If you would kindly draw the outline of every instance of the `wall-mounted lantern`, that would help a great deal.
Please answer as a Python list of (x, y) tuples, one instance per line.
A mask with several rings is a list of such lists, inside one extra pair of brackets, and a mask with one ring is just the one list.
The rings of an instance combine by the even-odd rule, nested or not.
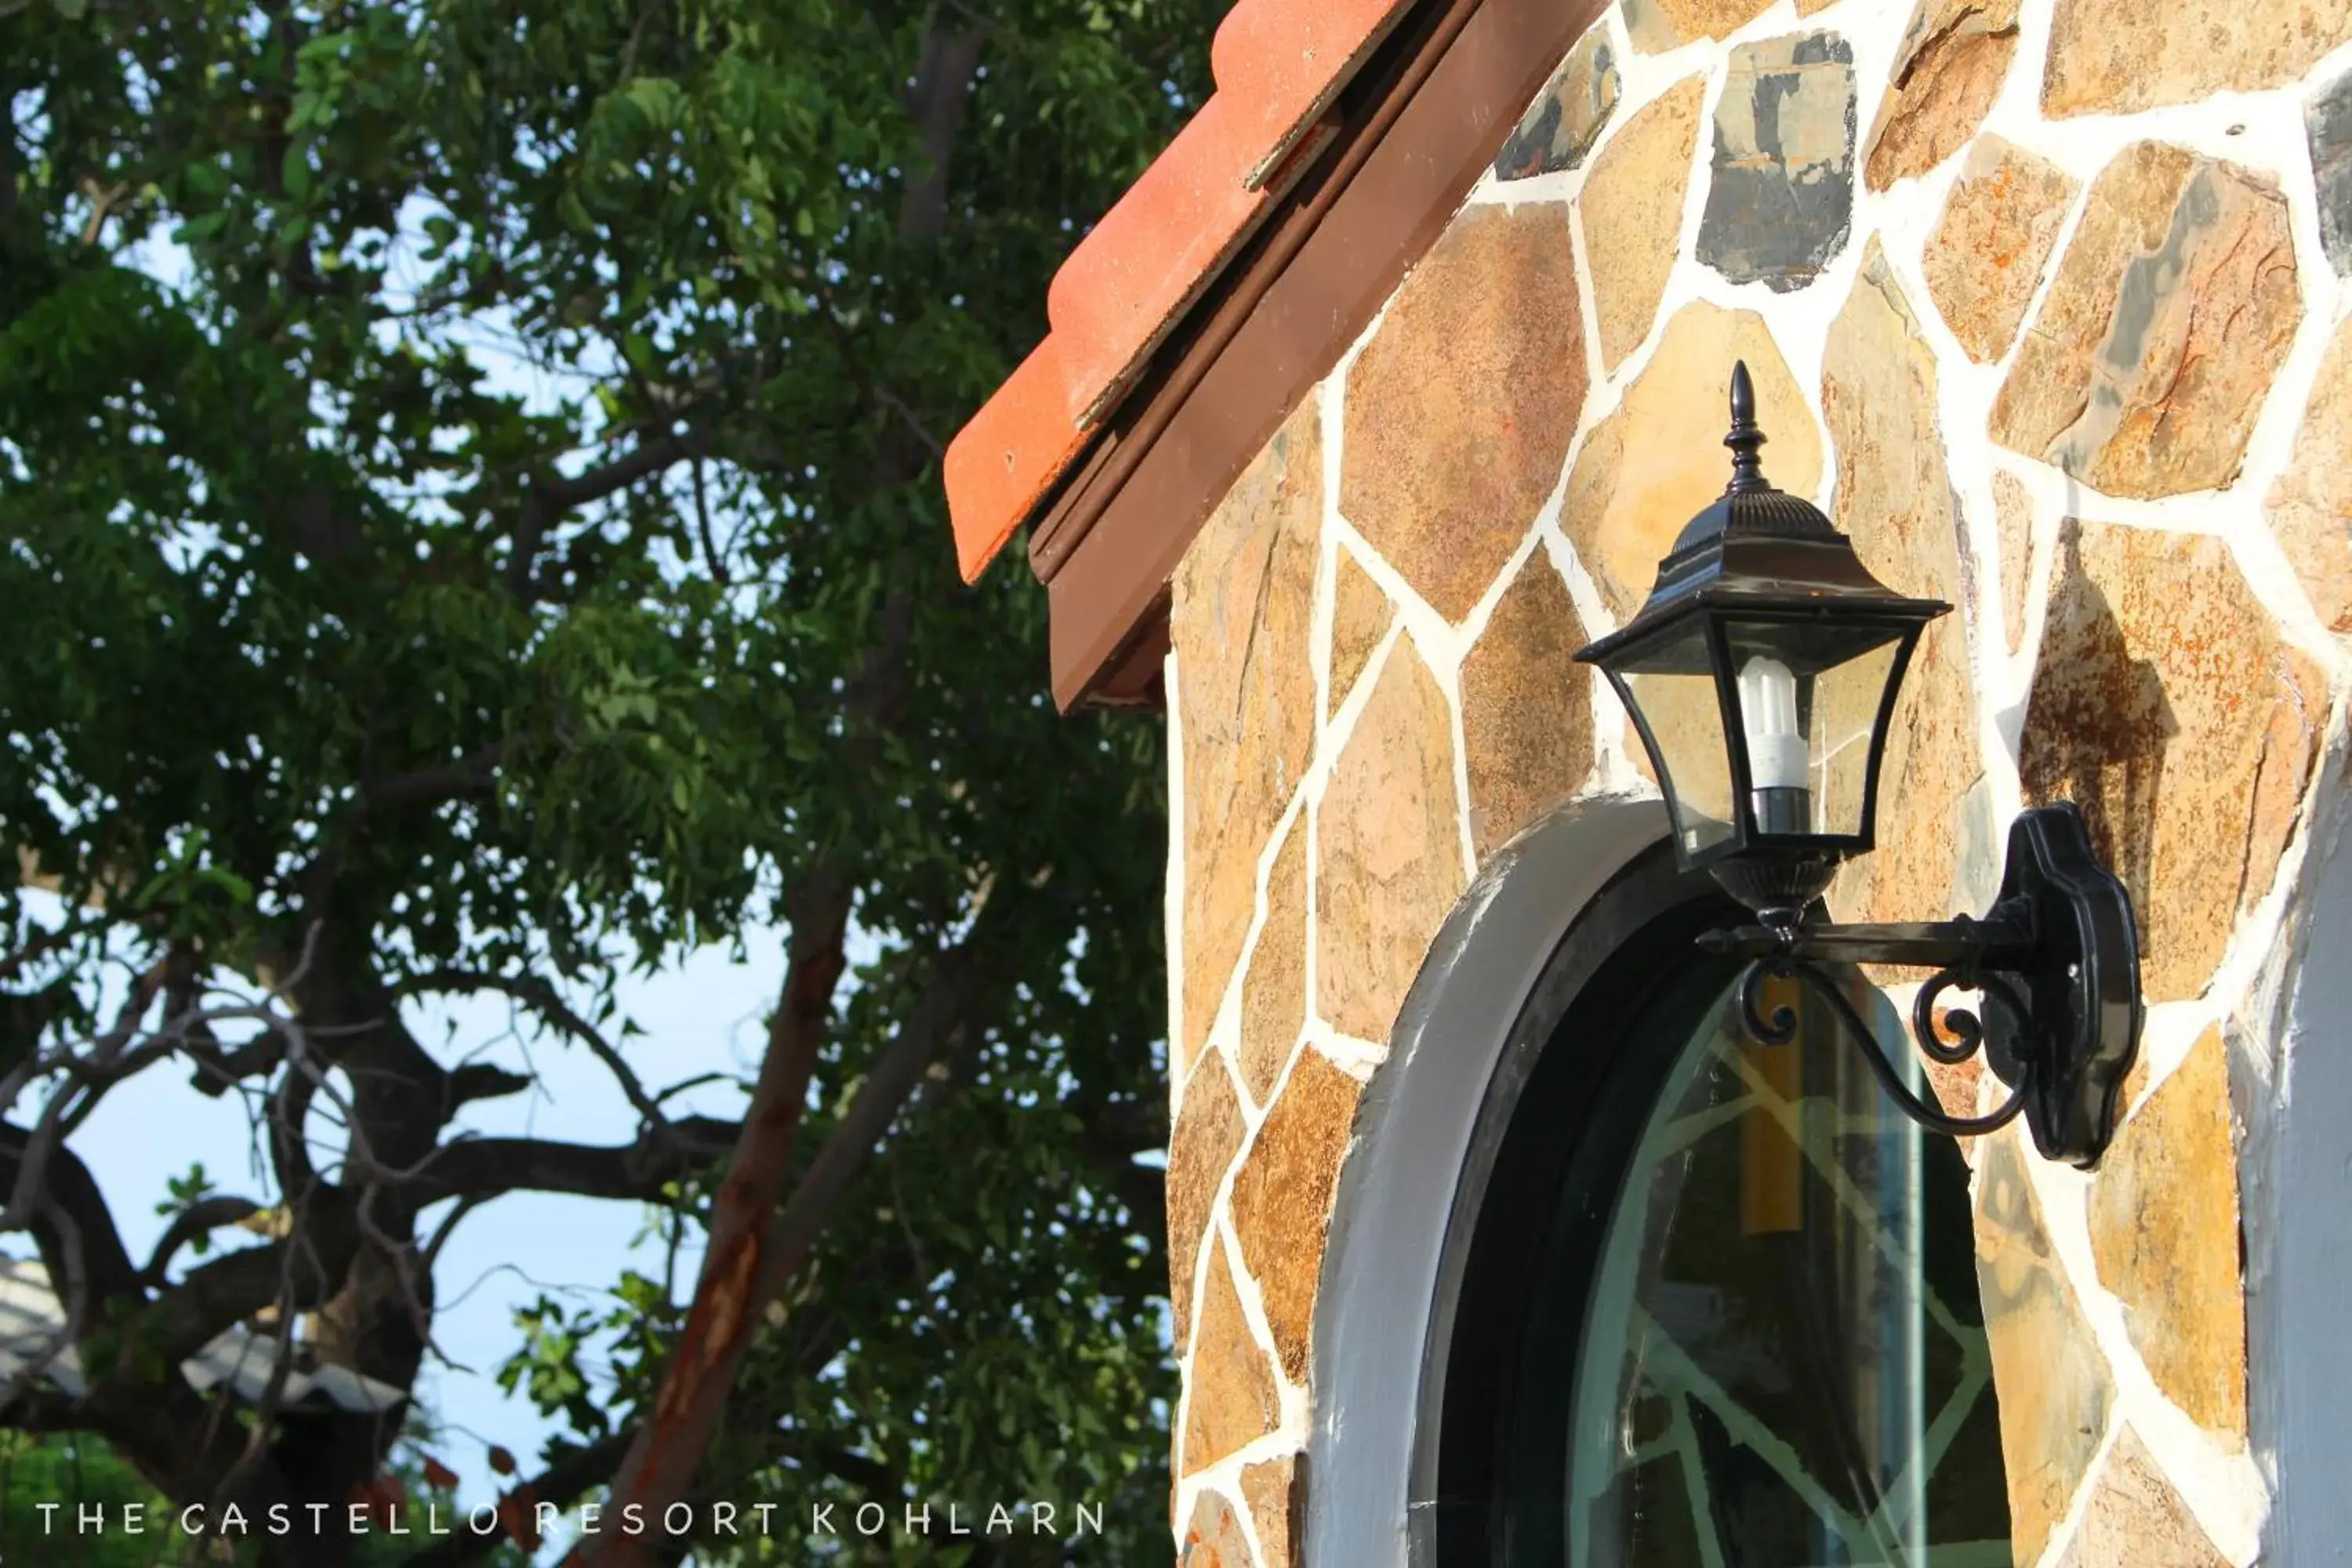
[[(2112, 1136), (2122, 1082), (2136, 1056), (2142, 1018), (2135, 915), (2123, 884), (2099, 862), (2081, 816), (2066, 803), (2024, 811), (2012, 826), (2000, 893), (1985, 917), (1929, 923), (1836, 925), (1811, 917), (1842, 860), (1872, 849), (1881, 762), (1902, 679), (1924, 627), (1951, 606), (1897, 595), (1875, 579), (1817, 507), (1770, 486), (1761, 472), (1752, 382), (1743, 363), (1730, 383), (1732, 478), (1725, 494), (1692, 519), (1661, 564), (1650, 598), (1629, 624), (1577, 654), (1603, 669), (1633, 718), (1666, 801), (1680, 863), (1706, 868), (1759, 922), (1701, 939), (1712, 950), (1751, 959), (1740, 993), (1746, 1026), (1760, 1042), (1786, 1043), (1796, 1032), (1793, 1010), (1761, 1005), (1767, 978), (1799, 980), (1828, 1004), (1893, 1098), (1921, 1124), (1959, 1135), (1990, 1132), (2023, 1112), (2043, 1156), (2091, 1165)], [(1843, 994), (1816, 963), (1876, 963), (1937, 969), (1919, 989), (1911, 1024), (1921, 1051), (1943, 1064), (1963, 1062), (1979, 1051), (2012, 1094), (1999, 1110), (1980, 1117), (1951, 1117), (1911, 1089)], [(1982, 1015), (1953, 1007), (1937, 1028), (1937, 1002), (1952, 988), (1982, 993)]]

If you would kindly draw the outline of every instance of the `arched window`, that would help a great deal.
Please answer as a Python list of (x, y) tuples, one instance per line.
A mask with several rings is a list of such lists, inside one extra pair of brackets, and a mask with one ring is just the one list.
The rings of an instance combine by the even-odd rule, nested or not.
[[(1967, 1167), (1951, 1140), (1922, 1132), (1894, 1109), (1825, 1016), (1805, 1014), (1797, 1042), (1771, 1048), (1747, 1040), (1736, 1021), (1736, 963), (1707, 958), (1691, 944), (1696, 931), (1742, 916), (1705, 878), (1678, 874), (1664, 848), (1636, 858), (1580, 912), (1544, 971), (1492, 1073), (1454, 1197), (1431, 1313), (1415, 1443), (1412, 1560), (1430, 1568), (1830, 1568), (1855, 1563), (1960, 1568), (2009, 1563), (2007, 1492), (1974, 1261)], [(1898, 1043), (1895, 1012), (1858, 972), (1846, 973), (1850, 998)]]

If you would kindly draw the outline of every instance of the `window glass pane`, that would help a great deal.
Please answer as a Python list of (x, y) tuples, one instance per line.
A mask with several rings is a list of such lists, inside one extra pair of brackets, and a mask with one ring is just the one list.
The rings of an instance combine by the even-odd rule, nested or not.
[[(1921, 1131), (1890, 1104), (1820, 1003), (1789, 992), (1802, 1024), (1795, 1043), (1768, 1048), (1745, 1038), (1730, 995), (1683, 1047), (1677, 1068), (1647, 1125), (1610, 1225), (1580, 1344), (1568, 1478), (1569, 1560), (1584, 1568), (1637, 1568), (1687, 1561), (1729, 1568), (1873, 1564), (1969, 1568), (2011, 1563), (1989, 1349), (1976, 1289), (1967, 1170), (1952, 1140)], [(1885, 1000), (1849, 973), (1848, 994), (1891, 1043), (1901, 1029)]]
[(1627, 694), (1660, 752), (1666, 776), (1656, 781), (1675, 808), (1675, 828), (1685, 854), (1700, 852), (1727, 839), (1732, 833), (1730, 763), (1722, 723), (1721, 707), (1706, 651), (1703, 628), (1695, 624), (1681, 637), (1633, 662), (1623, 673)]
[(1726, 629), (1740, 703), (1739, 716), (1759, 831), (1849, 837), (1861, 833), (1871, 738), (1881, 700), (1903, 639), (1902, 632), (1883, 626), (1822, 627), (1780, 621), (1729, 623)]
[(1814, 832), (1851, 837), (1863, 831), (1865, 787), (1873, 729), (1900, 643), (1893, 640), (1817, 674), (1812, 682), (1811, 753)]

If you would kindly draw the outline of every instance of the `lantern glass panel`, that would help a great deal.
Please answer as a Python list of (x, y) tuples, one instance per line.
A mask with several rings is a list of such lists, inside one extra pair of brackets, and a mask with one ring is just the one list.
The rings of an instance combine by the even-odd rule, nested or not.
[(1909, 632), (1901, 626), (1856, 626), (1786, 621), (1731, 621), (1724, 628), (1737, 691), (1756, 832), (1759, 835), (1854, 839), (1867, 834), (1868, 785), (1876, 725), (1889, 680), (1894, 679)]
[(1654, 764), (1663, 771), (1657, 781), (1674, 816), (1678, 845), (1685, 857), (1703, 854), (1734, 837), (1732, 774), (1719, 696), (1703, 621), (1695, 619), (1671, 636), (1628, 658), (1614, 672), (1643, 732)]

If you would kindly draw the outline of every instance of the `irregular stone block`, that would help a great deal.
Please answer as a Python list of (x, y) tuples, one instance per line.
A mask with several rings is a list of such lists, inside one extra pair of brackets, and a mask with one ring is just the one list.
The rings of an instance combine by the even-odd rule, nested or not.
[(1820, 32), (1742, 45), (1734, 51), (1716, 117), (1713, 174), (1696, 247), (1698, 259), (1735, 283), (1759, 281), (1782, 293), (1806, 287), (1844, 246), (1852, 224), (1856, 85), (1851, 47), (1839, 34)]
[[(1948, 478), (1938, 421), (1937, 367), (1906, 298), (1874, 237), (1846, 303), (1830, 330), (1823, 362), (1822, 406), (1839, 466), (1833, 515), (1872, 572), (1899, 594), (1959, 602), (1958, 504)], [(1951, 912), (1958, 845), (1953, 830), (1966, 790), (1981, 771), (1964, 612), (1958, 609), (1928, 625), (1913, 654), (1883, 752), (1874, 853), (1848, 861), (1831, 900), (1842, 920), (1945, 920)]]
[(2051, 1243), (2020, 1152), (2022, 1129), (2015, 1125), (1978, 1141), (1977, 1198), (1978, 1278), (1990, 1352), (2010, 1500), (2014, 1562), (2037, 1564), (2099, 1451), (2114, 1400), (2110, 1371)]
[(1678, 254), (1685, 205), (1705, 91), (1705, 78), (1695, 76), (1670, 88), (1633, 116), (1601, 153), (1587, 177), (1577, 205), (1592, 285), (1603, 369), (1611, 371), (1647, 335)]
[(1621, 83), (1614, 53), (1606, 26), (1597, 24), (1586, 33), (1532, 105), (1494, 163), (1498, 179), (1511, 181), (1579, 167), (1604, 128), (1618, 101)]
[(1392, 607), (1383, 590), (1344, 547), (1335, 553), (1334, 601), (1328, 679), (1330, 709), (1336, 710), (1351, 691), (1365, 665), (1393, 618)]
[(2284, 642), (2219, 538), (2067, 521), (2063, 526), (2021, 743), (2020, 777), (2029, 803), (2070, 798), (2082, 809), (2103, 859), (2126, 884), (2140, 925), (2143, 992), (2151, 1004), (2199, 995), (2222, 956), (2240, 913), (2269, 889), (2304, 795), (2326, 717), (2326, 682), (2312, 662)]
[(1264, 1105), (1299, 1037), (1306, 1020), (1305, 960), (1307, 883), (1306, 826), (1304, 816), (1294, 819), (1269, 869), (1266, 915), (1244, 973), (1239, 1059), (1243, 1078), (1253, 1101)]
[(2127, 113), (2165, 105), (2195, 102), (2224, 90), (2260, 91), (2293, 83), (2334, 48), (2352, 39), (2352, 0), (2230, 0), (2230, 4), (2153, 5), (2143, 0), (2058, 0), (2042, 86), (2042, 112), (2051, 117), (2096, 113)]
[(1769, 437), (1763, 465), (1773, 482), (1790, 493), (1811, 496), (1821, 488), (1822, 446), (1814, 416), (1760, 316), (1695, 300), (1675, 312), (1650, 360), (1614, 411), (1588, 435), (1572, 468), (1562, 506), (1562, 529), (1619, 623), (1630, 619), (1652, 588), (1658, 563), (1691, 516), (1721, 494), (1730, 476), (1729, 458), (1718, 441), (1728, 422), (1728, 384), (1733, 363), (1745, 359), (1757, 391), (1759, 423)]
[(1237, 1154), (1245, 1130), (1241, 1107), (1221, 1052), (1213, 1052), (1202, 1059), (1188, 1087), (1171, 1135), (1165, 1185), (1174, 1342), (1180, 1358), (1188, 1341), (1188, 1331), (1200, 1246), (1208, 1228), (1214, 1195)]
[(1200, 1333), (1186, 1376), (1187, 1413), (1181, 1474), (1194, 1474), (1276, 1429), (1279, 1421), (1279, 1398), (1270, 1362), (1248, 1327), (1223, 1248), (1218, 1246), (1213, 1253), (1202, 1298)]
[(1555, 484), (1580, 416), (1586, 387), (1585, 353), (1567, 208), (1556, 203), (1475, 207), (1462, 213), (1410, 276), (1348, 377), (1340, 510), (1369, 542), (1441, 616), (1458, 621), (1473, 607), (1524, 538)]
[(1869, 142), (1864, 177), (1872, 190), (1885, 190), (1898, 181), (1924, 174), (1943, 162), (1973, 136), (2001, 89), (2017, 47), (2019, 0), (1921, 0), (1906, 28)]
[(1238, 1513), (1231, 1502), (1214, 1490), (1204, 1489), (1197, 1495), (1193, 1513), (1179, 1542), (1178, 1568), (1253, 1568), (1253, 1561)]
[(2230, 1561), (2211, 1542), (2135, 1429), (2127, 1426), (2118, 1434), (2074, 1533), (2059, 1561), (2057, 1568), (2105, 1568), (2128, 1563), (2134, 1568), (2226, 1568)]
[(2077, 191), (2077, 183), (2055, 165), (1993, 134), (1979, 138), (1954, 184), (1940, 218), (1927, 245), (1921, 264), (1932, 301), (1969, 357), (1979, 363), (1996, 363), (2014, 342)]
[(2352, 276), (2352, 73), (2347, 73), (2315, 95), (2305, 106), (2305, 122), (2309, 152), (2315, 175), (2321, 237), (2325, 254), (2339, 274)]
[(1591, 671), (1573, 658), (1589, 637), (1565, 584), (1540, 549), (1530, 555), (1463, 664), (1461, 686), (1473, 848), (1479, 861), (1583, 784), (1594, 763)]
[(1621, 0), (1621, 10), (1633, 47), (1643, 54), (1663, 52), (1698, 38), (1722, 38), (1765, 10), (1771, 0)]
[(1316, 1292), (1332, 1199), (1350, 1136), (1361, 1086), (1312, 1049), (1303, 1052), (1235, 1175), (1232, 1201), (1233, 1226), (1245, 1266), (1258, 1283), (1278, 1359), (1285, 1373), (1294, 1384), (1306, 1382)]
[(1171, 1047), (1171, 1075), (1179, 1076), (1204, 1042), (1254, 915), (1258, 858), (1306, 768), (1314, 741), (1314, 698), (1309, 641), (1323, 492), (1318, 399), (1309, 396), (1254, 459), (1197, 536), (1174, 574), (1171, 634), (1178, 663), (1178, 721), (1181, 727), (1184, 878), (1178, 1037)]
[(1262, 1552), (1260, 1568), (1288, 1568), (1300, 1560), (1299, 1494), (1295, 1485), (1297, 1457), (1288, 1456), (1250, 1466), (1243, 1471), (1239, 1485), (1253, 1519)]
[(1333, 770), (1318, 818), (1317, 987), (1319, 1014), (1339, 1032), (1365, 1041), (1384, 1042), (1431, 941), (1464, 888), (1450, 708), (1408, 637), (1392, 644), (1366, 706), (1359, 715)]
[(2089, 1205), (2090, 1238), (2101, 1282), (2122, 1301), (2130, 1339), (2160, 1390), (2200, 1425), (2242, 1447), (2246, 1440), (2246, 1329), (2241, 1269), (2242, 1242), (2237, 1173), (2225, 1047), (2219, 1027), (2209, 1026), (2183, 1062), (2124, 1124), (2097, 1173)]
[(2273, 184), (2243, 170), (2161, 143), (2141, 142), (2124, 150), (2098, 176), (2044, 304), (2021, 345), (1991, 413), (1991, 435), (2004, 447), (2064, 469), (2105, 494), (2147, 499), (2226, 486), (2237, 475), (2254, 421), (2300, 321), (2301, 304), (2285, 202)]
[(2352, 323), (2339, 327), (2324, 360), (2286, 469), (2275, 483), (2267, 501), (2272, 526), (2322, 622), (2336, 634), (2352, 634)]

